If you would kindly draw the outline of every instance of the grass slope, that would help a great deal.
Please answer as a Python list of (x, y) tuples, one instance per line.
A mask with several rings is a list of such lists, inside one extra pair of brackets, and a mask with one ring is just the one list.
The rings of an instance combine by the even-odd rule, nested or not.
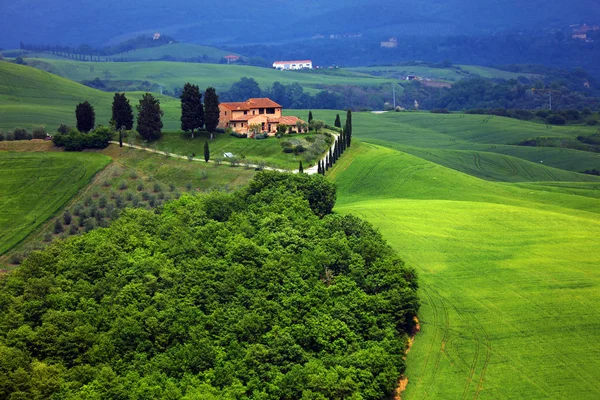
[(108, 164), (110, 159), (104, 155), (85, 153), (24, 153), (0, 151), (0, 169), (4, 172), (0, 184), (0, 255), (7, 251), (55, 213), (73, 196), (85, 185), (89, 183), (91, 177)]
[(364, 75), (328, 74), (306, 73), (295, 71), (278, 71), (273, 69), (236, 65), (187, 63), (181, 62), (126, 62), (122, 63), (88, 62), (79, 62), (70, 60), (28, 59), (27, 64), (78, 82), (99, 78), (105, 80), (120, 80), (147, 81), (158, 84), (170, 89), (182, 87), (187, 81), (198, 85), (202, 88), (213, 86), (219, 91), (229, 90), (232, 84), (244, 77), (253, 77), (263, 89), (269, 87), (276, 81), (286, 84), (297, 82), (304, 87), (307, 92), (315, 92), (324, 85), (375, 85), (392, 82), (390, 79)]
[[(517, 120), (503, 117), (457, 114), (434, 114), (427, 112), (413, 112), (397, 113), (392, 112), (384, 114), (353, 113), (353, 127), (360, 140), (382, 145), (415, 155), (445, 166), (483, 178), (510, 182), (523, 181), (586, 181), (594, 178), (580, 174), (574, 175), (551, 169), (541, 168), (547, 166), (565, 170), (578, 172), (594, 169), (600, 169), (600, 154), (569, 149), (517, 146), (512, 144), (525, 139), (538, 136), (565, 138), (575, 138), (579, 135), (588, 135), (595, 132), (597, 128), (585, 126), (551, 127), (542, 124)], [(345, 114), (338, 111), (320, 110), (313, 110), (313, 117), (332, 124), (338, 112), (344, 121)], [(302, 110), (288, 110), (291, 114), (305, 118), (309, 111)]]
[(419, 271), (423, 304), (420, 317), (422, 330), (407, 358), (409, 384), (402, 399), (443, 398), (552, 398), (594, 399), (600, 396), (600, 351), (596, 345), (600, 330), (600, 256), (593, 250), (600, 248), (600, 201), (597, 190), (600, 182), (538, 183), (499, 183), (482, 180), (393, 149), (355, 141), (353, 146), (329, 174), (339, 185), (336, 212), (358, 214), (375, 224), (394, 248)]
[[(53, 132), (62, 122), (75, 127), (75, 108), (78, 103), (87, 100), (95, 107), (96, 117), (96, 123), (107, 125), (111, 117), (111, 109), (113, 94), (93, 89), (64, 78), (33, 68), (0, 61), (0, 125), (0, 129), (8, 130), (17, 127), (30, 128), (37, 125), (45, 125)], [(180, 124), (180, 102), (175, 99), (157, 95), (161, 102), (161, 107), (165, 112), (163, 119), (165, 129), (176, 130)], [(127, 93), (127, 95), (134, 109), (143, 93)]]
[(525, 77), (529, 79), (538, 79), (540, 75), (515, 73), (486, 67), (469, 65), (461, 65), (445, 68), (434, 68), (426, 66), (417, 65), (413, 66), (386, 66), (358, 67), (350, 68), (347, 70), (382, 77), (401, 79), (409, 75), (414, 75), (435, 80), (451, 82), (455, 82), (462, 79), (477, 77), (477, 76), (488, 79), (516, 79), (519, 77)]
[(123, 58), (128, 61), (142, 61), (157, 60), (166, 57), (171, 57), (178, 60), (183, 60), (192, 58), (205, 56), (213, 60), (219, 60), (224, 57), (235, 53), (228, 52), (212, 47), (186, 43), (174, 43), (172, 44), (135, 50), (113, 56), (115, 58)]

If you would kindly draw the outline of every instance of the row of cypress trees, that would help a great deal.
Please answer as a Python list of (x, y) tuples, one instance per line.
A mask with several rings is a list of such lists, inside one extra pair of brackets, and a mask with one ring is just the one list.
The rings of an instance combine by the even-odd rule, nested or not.
[[(351, 147), (352, 131), (352, 114), (350, 109), (347, 113), (345, 125), (341, 133), (336, 140), (333, 148), (330, 148), (327, 156), (318, 163), (318, 173), (324, 175), (327, 170), (329, 170), (341, 156), (347, 148)], [(335, 126), (339, 127), (341, 124), (338, 113), (336, 117)]]

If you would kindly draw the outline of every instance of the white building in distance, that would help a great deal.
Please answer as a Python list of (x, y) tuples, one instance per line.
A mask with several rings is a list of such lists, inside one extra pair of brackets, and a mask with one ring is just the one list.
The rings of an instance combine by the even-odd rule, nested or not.
[(309, 69), (313, 69), (312, 60), (295, 60), (293, 61), (277, 61), (273, 63), (273, 68), (280, 70), (292, 70)]

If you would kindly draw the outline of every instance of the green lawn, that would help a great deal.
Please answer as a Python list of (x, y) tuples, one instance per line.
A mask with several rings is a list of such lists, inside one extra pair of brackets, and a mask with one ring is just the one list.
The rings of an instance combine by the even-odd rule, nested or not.
[(227, 55), (236, 54), (218, 49), (217, 48), (186, 43), (175, 43), (166, 45), (135, 50), (125, 53), (114, 55), (113, 58), (118, 58), (122, 57), (128, 61), (138, 61), (157, 60), (163, 57), (168, 56), (180, 60), (188, 59), (197, 57), (201, 57), (205, 55), (212, 60), (219, 60)]
[(110, 162), (109, 158), (100, 154), (82, 153), (33, 153), (0, 151), (0, 168), (3, 172), (0, 182), (0, 256), (28, 235), (60, 209), (84, 186), (88, 184), (93, 176)]
[[(595, 399), (600, 396), (600, 350), (596, 344), (600, 336), (600, 259), (596, 249), (600, 249), (600, 178), (560, 170), (514, 158), (522, 163), (516, 170), (508, 171), (489, 161), (486, 180), (460, 172), (468, 163), (451, 159), (452, 150), (438, 151), (436, 163), (398, 150), (404, 142), (395, 135), (407, 135), (400, 128), (386, 133), (379, 123), (366, 130), (361, 114), (353, 114), (355, 143), (328, 175), (339, 185), (336, 212), (356, 214), (372, 222), (403, 258), (419, 272), (422, 304), (420, 315), (421, 329), (407, 359), (408, 387), (402, 399), (440, 398), (556, 398)], [(419, 131), (421, 142), (445, 144), (436, 130)], [(474, 139), (489, 136), (464, 132), (463, 137)], [(367, 119), (378, 118), (386, 125), (387, 116), (363, 116)], [(377, 138), (388, 147), (371, 144)], [(455, 170), (441, 164), (455, 164)], [(419, 148), (424, 153), (431, 149)]]

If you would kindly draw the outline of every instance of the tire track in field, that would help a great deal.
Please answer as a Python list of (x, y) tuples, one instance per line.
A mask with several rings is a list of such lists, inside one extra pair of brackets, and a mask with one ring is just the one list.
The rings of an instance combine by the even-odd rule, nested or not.
[[(434, 320), (436, 323), (436, 327), (442, 324), (437, 323), (440, 318), (444, 319), (443, 324), (440, 350), (433, 355), (435, 359), (433, 367), (431, 370), (432, 374), (432, 377), (423, 393), (422, 399), (427, 398), (427, 395), (434, 385), (436, 381), (438, 371), (442, 356), (445, 350), (445, 346), (447, 341), (447, 337), (449, 330), (449, 316), (448, 309), (443, 299), (435, 289), (431, 288), (427, 289), (423, 288), (423, 290), (430, 301), (434, 312)], [(432, 356), (434, 344), (432, 340), (424, 366), (424, 370)], [(441, 307), (437, 306), (432, 295), (428, 292), (430, 289), (436, 295)]]

